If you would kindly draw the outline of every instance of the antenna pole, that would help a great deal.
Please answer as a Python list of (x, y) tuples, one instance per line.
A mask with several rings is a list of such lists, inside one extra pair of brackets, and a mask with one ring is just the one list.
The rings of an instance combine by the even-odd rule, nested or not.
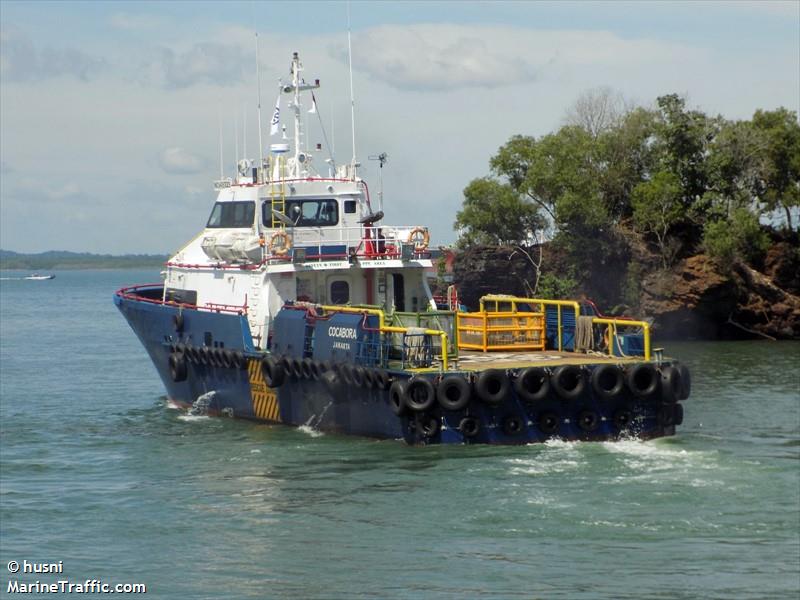
[(349, 67), (350, 89), (351, 111), (352, 146), (353, 152), (351, 166), (353, 179), (355, 179), (356, 171), (356, 157), (355, 134), (354, 100), (353, 82), (352, 61), (351, 33), (350, 10), (350, 3), (348, 0), (347, 5), (347, 16), (348, 38), (348, 57)]
[(247, 155), (247, 120), (246, 115), (247, 113), (246, 102), (243, 107), (243, 158), (248, 158)]
[(261, 108), (261, 82), (260, 75), (259, 52), (258, 31), (255, 32), (256, 52), (257, 89), (257, 99), (258, 135), (258, 141), (259, 147), (258, 151), (259, 161), (258, 168), (259, 178), (259, 182), (264, 179), (262, 173), (263, 165), (263, 150), (262, 131)]
[(234, 114), (234, 133), (235, 155), (235, 164), (237, 175), (237, 179), (238, 177), (239, 150), (238, 141), (238, 114)]
[(218, 111), (218, 117), (219, 139), (219, 151), (220, 173), (220, 180), (222, 180), (224, 175), (223, 152), (223, 145), (222, 124), (222, 120), (221, 113), (222, 112)]

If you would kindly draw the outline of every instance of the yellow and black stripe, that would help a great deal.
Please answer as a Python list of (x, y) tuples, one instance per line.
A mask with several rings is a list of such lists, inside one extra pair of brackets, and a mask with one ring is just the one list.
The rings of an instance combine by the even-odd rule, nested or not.
[(252, 405), (255, 416), (259, 419), (275, 422), (281, 422), (276, 392), (267, 386), (263, 378), (260, 361), (257, 359), (248, 359), (248, 372), (251, 394)]

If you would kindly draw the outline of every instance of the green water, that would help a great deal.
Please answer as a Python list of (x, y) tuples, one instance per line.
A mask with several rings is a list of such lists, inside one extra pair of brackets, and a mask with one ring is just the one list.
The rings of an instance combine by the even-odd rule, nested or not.
[[(163, 390), (143, 350), (111, 302), (112, 290), (125, 284), (158, 280), (157, 272), (89, 271), (60, 273), (52, 282), (0, 281), (0, 595), (7, 596), (8, 581), (102, 580), (109, 583), (145, 583), (152, 598), (798, 598), (800, 583), (800, 344), (763, 342), (667, 344), (667, 351), (692, 366), (694, 385), (677, 437), (648, 442), (560, 443), (522, 447), (408, 447), (399, 442), (350, 438), (218, 418), (190, 417), (165, 405)], [(5, 565), (10, 561), (63, 561), (65, 573), (11, 576)]]

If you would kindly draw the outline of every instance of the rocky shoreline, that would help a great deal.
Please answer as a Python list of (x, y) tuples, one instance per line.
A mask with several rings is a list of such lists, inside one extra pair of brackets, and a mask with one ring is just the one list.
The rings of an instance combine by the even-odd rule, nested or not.
[[(738, 262), (729, 269), (722, 269), (704, 253), (684, 258), (667, 270), (649, 270), (638, 283), (638, 302), (626, 303), (609, 295), (608, 289), (622, 280), (626, 265), (608, 265), (608, 272), (578, 283), (577, 294), (590, 299), (606, 297), (606, 306), (599, 307), (607, 313), (635, 315), (652, 321), (654, 334), (662, 339), (716, 340), (721, 339), (760, 339), (800, 340), (800, 248), (792, 242), (776, 241), (769, 250), (762, 265), (750, 265)], [(477, 246), (456, 252), (453, 267), (453, 279), (459, 290), (461, 301), (471, 309), (477, 306), (480, 296), (501, 291), (517, 295), (530, 295), (540, 274), (536, 266), (539, 248)], [(558, 272), (561, 266), (551, 247), (542, 249), (541, 273)]]

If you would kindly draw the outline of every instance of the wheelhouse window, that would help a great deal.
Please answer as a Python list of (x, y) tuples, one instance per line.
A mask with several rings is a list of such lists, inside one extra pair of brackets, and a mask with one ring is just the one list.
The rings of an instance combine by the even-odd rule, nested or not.
[(231, 202), (217, 202), (213, 209), (206, 226), (208, 228), (249, 228), (253, 226), (255, 211), (255, 204), (251, 201), (235, 201)]
[(345, 304), (349, 302), (349, 283), (346, 281), (340, 280), (331, 282), (330, 287), (330, 299), (333, 304)]
[(322, 200), (287, 200), (285, 203), (285, 215), (294, 222), (296, 227), (311, 227), (330, 226), (338, 224), (339, 218), (337, 201), (333, 199), (326, 199)]

